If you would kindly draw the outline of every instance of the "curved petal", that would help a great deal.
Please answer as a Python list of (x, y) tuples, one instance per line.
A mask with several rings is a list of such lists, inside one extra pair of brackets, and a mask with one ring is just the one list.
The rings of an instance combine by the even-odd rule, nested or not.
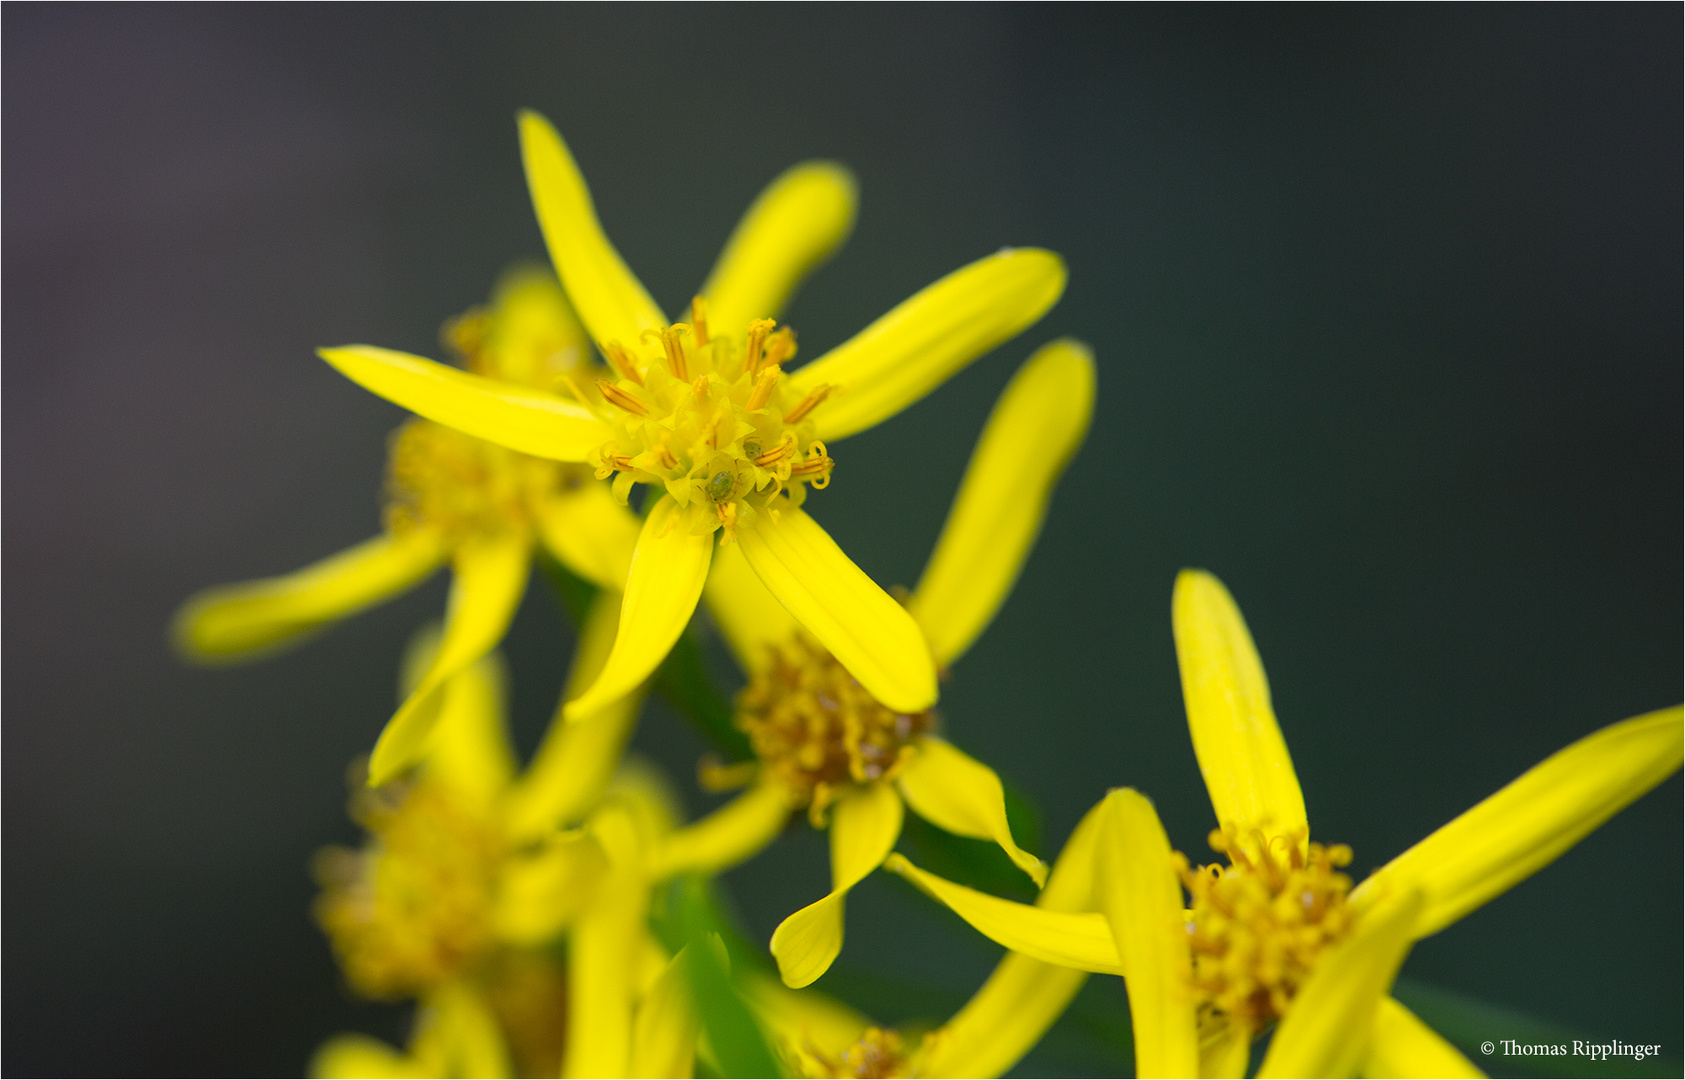
[(565, 1077), (625, 1077), (631, 1045), (637, 962), (643, 942), (647, 890), (635, 858), (635, 828), (625, 811), (611, 810), (593, 816), (594, 834), (609, 855), (612, 864), (591, 903), (579, 914), (569, 938), (569, 1001), (563, 1071)]
[(1048, 869), (1044, 862), (1018, 846), (1012, 836), (1006, 814), (1003, 789), (995, 772), (941, 739), (927, 736), (919, 740), (917, 752), (910, 757), (896, 781), (909, 806), (920, 816), (953, 834), (972, 838), (994, 840), (1021, 870), (1031, 877), (1039, 888), (1046, 884)]
[(840, 951), (843, 938), (844, 900), (849, 889), (884, 862), (900, 833), (903, 811), (899, 795), (888, 784), (874, 783), (852, 787), (831, 809), (830, 837), (833, 892), (786, 918), (775, 930), (770, 944), (784, 983), (793, 988), (805, 987), (825, 972)]
[(918, 1075), (928, 1077), (996, 1077), (1010, 1069), (1033, 1047), (1060, 1016), (1086, 980), (1087, 972), (1040, 961), (1018, 953), (1008, 953), (976, 994), (954, 1017), (926, 1039)]
[(494, 651), (451, 678), (441, 690), (443, 697), (435, 727), (425, 752), (428, 776), (437, 778), (478, 806), (489, 806), (505, 793), (515, 774), (516, 761), (506, 722), (507, 672), (501, 657)]
[(413, 355), (366, 344), (318, 349), (318, 355), (358, 385), (425, 418), (507, 448), (542, 458), (574, 462), (584, 461), (611, 437), (611, 430), (581, 404), (538, 390), (477, 375)]
[(1220, 826), (1238, 829), (1238, 841), (1255, 857), (1256, 842), (1251, 830), (1261, 830), (1268, 836), (1297, 833), (1302, 847), (1309, 829), (1302, 793), (1274, 713), (1264, 670), (1239, 609), (1219, 579), (1201, 570), (1183, 570), (1177, 577), (1173, 597), (1173, 627), (1188, 720), (1196, 755)]
[(1199, 1038), (1190, 984), (1192, 965), (1181, 888), (1174, 870), (1168, 839), (1150, 801), (1136, 791), (1121, 788), (1107, 795), (1099, 849), (1100, 897), (1106, 918), (1123, 959), (1134, 1037), (1137, 1077), (1186, 1077), (1196, 1075), (1199, 1065)]
[(1383, 997), (1375, 1014), (1369, 1044), (1360, 1060), (1359, 1075), (1376, 1080), (1383, 1078), (1480, 1078), (1486, 1075), (1457, 1049), (1395, 999), (1389, 996)]
[(783, 784), (774, 780), (762, 780), (743, 794), (703, 818), (664, 837), (657, 848), (648, 871), (652, 880), (694, 870), (709, 874), (721, 872), (757, 854), (776, 838), (788, 822), (791, 813), (790, 796)]
[(1279, 1024), (1257, 1075), (1261, 1078), (1351, 1076), (1367, 1046), (1375, 1015), (1413, 941), (1412, 931), (1422, 911), (1423, 897), (1418, 891), (1392, 895), (1365, 914), (1349, 937), (1324, 953)]
[(1124, 974), (1113, 936), (1103, 914), (1058, 911), (1002, 899), (950, 882), (915, 866), (898, 853), (890, 855), (883, 868), (903, 876), (939, 902), (943, 903), (985, 936), (1015, 952), (1049, 963), (1093, 973)]
[(635, 689), (658, 667), (684, 630), (698, 602), (705, 581), (714, 544), (712, 534), (694, 535), (686, 528), (682, 513), (670, 497), (663, 495), (642, 526), (626, 582), (615, 642), (601, 672), (588, 689), (565, 706), (565, 717), (569, 723), (578, 722)]
[(696, 1040), (699, 1029), (699, 1017), (691, 997), (689, 968), (690, 949), (688, 945), (674, 957), (639, 1001), (633, 1027), (631, 1054), (626, 1075), (635, 1078), (688, 1078), (694, 1074)]
[(871, 1022), (866, 1016), (821, 992), (790, 990), (779, 981), (751, 971), (744, 978), (742, 988), (746, 999), (756, 1015), (782, 1044), (790, 1058), (796, 1058), (805, 1050), (833, 1059), (857, 1042)]
[(853, 175), (839, 163), (813, 160), (791, 167), (773, 181), (756, 199), (736, 228), (702, 289), (710, 325), (732, 335), (755, 318), (776, 318), (804, 277), (837, 249), (853, 228), (858, 194)]
[(766, 587), (744, 557), (740, 544), (720, 546), (715, 553), (704, 594), (710, 611), (744, 671), (752, 672), (767, 662), (768, 646), (784, 644), (791, 639), (800, 624)]
[(546, 547), (576, 575), (602, 588), (619, 592), (624, 588), (641, 523), (630, 511), (615, 500), (608, 484), (587, 480), (574, 490), (555, 497), (540, 509), (536, 522), (539, 534)]
[(199, 662), (228, 662), (285, 646), (325, 623), (365, 609), (413, 586), (443, 563), (448, 551), (438, 536), (429, 532), (412, 532), (401, 536), (381, 535), (287, 575), (207, 589), (186, 600), (173, 619), (171, 637), (181, 655)]
[(1199, 1076), (1216, 1080), (1244, 1080), (1249, 1065), (1252, 1036), (1251, 1028), (1243, 1023), (1225, 1022), (1214, 1032), (1201, 1032)]
[(1432, 934), (1541, 869), (1614, 814), (1681, 768), (1684, 729), (1681, 707), (1677, 706), (1616, 723), (1559, 751), (1388, 863), (1359, 886), (1352, 896), (1353, 902), (1371, 902), (1387, 894), (1419, 889), (1427, 896), (1416, 937)]
[(605, 855), (595, 839), (580, 831), (556, 838), (534, 853), (508, 858), (501, 869), (492, 920), (501, 939), (520, 945), (540, 946), (550, 941), (585, 908), (594, 902), (609, 865)]
[(421, 758), (439, 715), (445, 682), (492, 650), (500, 642), (524, 593), (530, 562), (530, 542), (523, 534), (509, 533), (496, 536), (475, 538), (460, 544), (453, 561), (454, 575), (442, 642), (431, 667), (381, 733), (370, 759), (369, 785), (381, 786)]
[(426, 1075), (471, 1078), (496, 1078), (511, 1076), (512, 1072), (508, 1050), (494, 1014), (481, 994), (462, 981), (445, 984), (429, 994), (422, 1006), (411, 1048), (414, 1059), (428, 1067)]
[(974, 451), (940, 537), (907, 606), (925, 633), (938, 664), (949, 665), (961, 655), (989, 624), (1013, 586), (1042, 525), (1054, 485), (1088, 429), (1093, 406), (1095, 376), (1091, 350), (1072, 339), (1061, 339), (1039, 349), (1019, 370), (995, 406)]
[(518, 122), (524, 164), (535, 211), (555, 268), (580, 319), (598, 345), (614, 340), (635, 348), (644, 330), (665, 325), (663, 314), (611, 244), (599, 221), (586, 183), (563, 140), (546, 118), (529, 110), (521, 111)]
[(975, 359), (1036, 321), (1057, 301), (1065, 286), (1066, 270), (1059, 256), (1037, 248), (1005, 249), (951, 273), (906, 300), (846, 342), (793, 373), (788, 382), (796, 400), (824, 384), (839, 388), (814, 415), (820, 439), (838, 439), (873, 426), (911, 405)]
[(313, 1055), (308, 1067), (308, 1075), (323, 1080), (395, 1080), (426, 1077), (430, 1074), (426, 1066), (401, 1053), (380, 1040), (360, 1034), (341, 1034), (327, 1041)]
[(879, 701), (895, 711), (913, 713), (928, 709), (937, 699), (935, 667), (920, 630), (910, 615), (850, 560), (826, 532), (801, 509), (784, 508), (777, 523), (760, 514), (750, 527), (737, 530), (743, 554), (763, 584), (822, 645)]

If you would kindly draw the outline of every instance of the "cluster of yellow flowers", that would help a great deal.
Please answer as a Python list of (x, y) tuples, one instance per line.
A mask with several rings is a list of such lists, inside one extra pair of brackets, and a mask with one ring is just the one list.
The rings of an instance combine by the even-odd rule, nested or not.
[[(238, 659), (280, 647), (416, 584), (448, 561), (453, 577), (443, 625), (419, 631), (401, 672), (401, 703), (357, 772), (351, 809), (368, 842), (319, 855), (317, 916), (355, 993), (419, 1002), (406, 1048), (346, 1034), (324, 1044), (311, 1067), (318, 1076), (673, 1076), (781, 1073), (802, 1076), (996, 1076), (1013, 1066), (1057, 1019), (1092, 972), (1126, 979), (1138, 1076), (1241, 1076), (1266, 1033), (1261, 1076), (1476, 1076), (1474, 1064), (1389, 995), (1407, 949), (1539, 869), (1682, 764), (1679, 706), (1608, 726), (1554, 755), (1353, 887), (1349, 847), (1312, 841), (1304, 803), (1253, 640), (1228, 590), (1208, 572), (1184, 570), (1173, 587), (1172, 620), (1190, 732), (1216, 817), (1210, 844), (1227, 862), (1199, 867), (1171, 848), (1151, 802), (1131, 788), (1113, 789), (1080, 823), (1051, 868), (1014, 839), (999, 777), (937, 733), (938, 683), (994, 618), (1030, 552), (1060, 475), (1086, 435), (1096, 394), (1093, 354), (1074, 339), (1046, 343), (1018, 370), (989, 417), (920, 582), (899, 600), (859, 569), (806, 510), (810, 492), (849, 475), (842, 439), (889, 419), (1049, 310), (1066, 284), (1063, 261), (1043, 249), (1006, 249), (952, 272), (817, 359), (796, 368), (797, 334), (775, 320), (802, 278), (845, 240), (856, 212), (853, 178), (834, 163), (799, 164), (776, 179), (750, 208), (681, 321), (668, 322), (603, 232), (574, 158), (547, 120), (528, 112), (518, 121), (528, 182), (554, 267), (508, 274), (487, 304), (445, 325), (456, 366), (362, 344), (320, 350), (351, 381), (418, 414), (392, 436), (384, 533), (291, 575), (209, 590), (185, 604), (174, 628), (180, 650), (199, 661)], [(1010, 951), (968, 1004), (934, 1031), (894, 1032), (809, 987), (840, 953), (847, 892), (878, 867), (903, 876)], [(731, 731), (742, 760), (703, 765), (705, 783), (745, 789), (715, 812), (687, 824), (665, 778), (624, 751), (646, 694), (702, 602), (745, 674)], [(536, 558), (588, 592), (567, 687), (537, 753), (522, 769), (507, 736), (500, 645)], [(831, 889), (778, 925), (763, 968), (703, 917), (697, 883), (759, 853), (799, 816), (830, 834)], [(993, 842), (1040, 892), (1033, 905), (993, 896), (928, 873), (895, 851), (907, 808), (943, 832)], [(745, 1032), (771, 1056), (745, 1059), (735, 1046)]]

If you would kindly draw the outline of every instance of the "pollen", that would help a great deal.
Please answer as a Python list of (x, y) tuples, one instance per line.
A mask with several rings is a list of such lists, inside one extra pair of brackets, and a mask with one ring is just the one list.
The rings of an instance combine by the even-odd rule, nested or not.
[(827, 1078), (855, 1078), (859, 1080), (875, 1080), (879, 1078), (903, 1078), (912, 1076), (904, 1040), (897, 1032), (872, 1026), (868, 1028), (859, 1040), (834, 1056), (826, 1055), (809, 1048), (810, 1062), (820, 1067), (811, 1075)]
[(894, 778), (912, 751), (914, 739), (936, 727), (935, 712), (897, 713), (873, 698), (827, 650), (799, 630), (789, 641), (769, 647), (769, 662), (761, 667), (737, 697), (735, 724), (747, 734), (757, 757), (806, 803), (811, 823), (822, 828), (828, 807), (847, 785)]
[(613, 377), (596, 380), (598, 413), (615, 433), (591, 461), (600, 479), (615, 475), (615, 493), (625, 499), (635, 483), (659, 487), (693, 515), (689, 528), (697, 534), (719, 530), (731, 541), (737, 526), (751, 524), (759, 513), (775, 515), (781, 505), (802, 505), (808, 487), (827, 487), (835, 464), (816, 437), (812, 416), (835, 390), (826, 386), (800, 397), (789, 391), (782, 365), (796, 355), (795, 335), (768, 318), (754, 320), (736, 334), (709, 323), (704, 300), (693, 300), (690, 324), (679, 323), (646, 332), (640, 341), (603, 343)]
[(504, 851), (495, 824), (474, 813), (446, 788), (425, 778), (374, 790), (359, 788), (353, 798), (352, 815), (371, 835), (363, 849), (328, 848), (317, 854), (313, 870), (322, 889), (313, 906), (316, 920), (328, 936), (352, 987), (367, 997), (385, 999), (418, 994), (457, 974), (493, 944), (491, 916), (496, 868)]
[(1242, 1023), (1255, 1033), (1282, 1017), (1325, 949), (1344, 938), (1352, 927), (1352, 915), (1346, 899), (1353, 882), (1338, 869), (1350, 864), (1352, 853), (1346, 845), (1303, 844), (1304, 834), (1268, 837), (1254, 832), (1259, 856), (1253, 860), (1239, 844), (1234, 831), (1213, 830), (1208, 841), (1213, 850), (1229, 855), (1230, 864), (1193, 867), (1179, 851), (1174, 857), (1179, 874), (1193, 901), (1188, 922), (1194, 964), (1193, 981), (1204, 1019)]
[(390, 442), (386, 487), (385, 524), (395, 535), (420, 529), (434, 529), (452, 538), (530, 526), (536, 506), (549, 497), (578, 487), (591, 474), (587, 466), (552, 462), (511, 451), (435, 423), (414, 419), (395, 431)]

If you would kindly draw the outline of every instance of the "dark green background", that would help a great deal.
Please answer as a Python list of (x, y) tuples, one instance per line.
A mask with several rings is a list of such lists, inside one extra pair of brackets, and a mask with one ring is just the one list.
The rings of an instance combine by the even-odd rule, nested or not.
[[(359, 340), (433, 353), (439, 320), (482, 298), (502, 265), (541, 252), (520, 172), (511, 116), (523, 104), (550, 114), (575, 148), (611, 235), (661, 303), (677, 308), (700, 281), (737, 214), (778, 169), (811, 155), (849, 162), (864, 194), (856, 237), (789, 311), (811, 357), (944, 272), (1006, 244), (1044, 244), (1069, 260), (1070, 290), (1049, 317), (898, 418), (835, 448), (838, 478), (811, 506), (852, 556), (882, 583), (914, 582), (985, 412), (1015, 366), (1042, 340), (1069, 332), (1094, 343), (1100, 368), (1097, 417), (1015, 594), (944, 691), (948, 732), (1040, 803), (1049, 853), (1111, 784), (1152, 793), (1178, 846), (1199, 853), (1212, 819), (1185, 734), (1167, 612), (1176, 568), (1204, 565), (1225, 579), (1251, 620), (1320, 838), (1352, 844), (1359, 872), (1380, 863), (1567, 741), (1681, 697), (1681, 15), (1678, 5), (1468, 8), (79, 8), (7, 7), (4, 18), (5, 1071), (295, 1073), (318, 1040), (348, 1025), (397, 1036), (399, 1013), (349, 1002), (307, 913), (309, 852), (354, 834), (342, 816), (343, 770), (385, 721), (404, 637), (443, 608), (440, 581), (266, 665), (208, 674), (177, 665), (162, 634), (173, 605), (197, 586), (291, 569), (373, 533), (385, 435), (402, 416), (311, 357), (314, 345)], [(1590, 1032), (1681, 1052), (1681, 786), (1675, 777), (1533, 880), (1413, 951), (1406, 974)], [(968, 992), (997, 951), (928, 905), (875, 878), (854, 895), (841, 963)], [(824, 890), (822, 845), (800, 830), (728, 880), (755, 936)], [(530, 746), (551, 707), (572, 637), (536, 586), (510, 638), (520, 736)], [(652, 710), (637, 741), (686, 786), (700, 744), (670, 716)]]

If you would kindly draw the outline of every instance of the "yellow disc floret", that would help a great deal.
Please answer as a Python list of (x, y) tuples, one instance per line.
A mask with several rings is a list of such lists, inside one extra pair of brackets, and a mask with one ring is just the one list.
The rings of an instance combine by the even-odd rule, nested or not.
[(1192, 869), (1183, 854), (1175, 853), (1176, 866), (1192, 899), (1189, 927), (1194, 965), (1193, 979), (1205, 1020), (1227, 1019), (1257, 1032), (1281, 1017), (1311, 972), (1322, 951), (1348, 934), (1353, 918), (1346, 899), (1353, 883), (1337, 869), (1350, 864), (1352, 853), (1346, 845), (1303, 844), (1304, 835), (1267, 837), (1255, 832), (1259, 857), (1250, 858), (1233, 833), (1215, 829), (1208, 840), (1213, 850), (1229, 855), (1230, 866), (1208, 865)]
[(846, 784), (892, 779), (913, 749), (913, 740), (934, 728), (937, 719), (932, 711), (911, 714), (895, 712), (875, 699), (830, 653), (800, 630), (787, 643), (769, 647), (769, 658), (738, 696), (735, 724), (746, 733), (762, 766), (773, 771), (808, 806), (810, 819), (817, 827), (823, 823), (827, 806)]
[(913, 1075), (905, 1048), (905, 1040), (898, 1032), (873, 1026), (868, 1028), (859, 1040), (832, 1057), (808, 1046), (800, 1064), (808, 1076), (818, 1078), (853, 1078), (857, 1080), (877, 1080), (881, 1078), (905, 1078)]
[(400, 426), (391, 438), (386, 483), (385, 525), (395, 535), (418, 529), (433, 529), (449, 537), (530, 527), (537, 507), (549, 497), (580, 487), (590, 476), (585, 467), (548, 461), (515, 452), (430, 421), (417, 419)]
[(447, 787), (423, 777), (413, 783), (356, 791), (351, 814), (372, 835), (364, 849), (327, 848), (316, 857), (315, 873), (322, 890), (314, 905), (315, 918), (329, 937), (352, 988), (371, 998), (389, 998), (422, 993), (460, 972), (493, 943), (491, 915), (496, 869), (503, 854), (502, 838), (491, 821), (476, 813)]
[(617, 377), (597, 379), (601, 413), (616, 433), (595, 458), (598, 478), (614, 477), (614, 491), (623, 503), (636, 482), (662, 487), (682, 507), (692, 508), (691, 527), (697, 535), (723, 527), (726, 538), (760, 513), (778, 513), (773, 501), (782, 496), (801, 506), (807, 486), (826, 487), (834, 464), (816, 435), (811, 415), (831, 392), (824, 385), (797, 401), (787, 390), (781, 366), (796, 355), (795, 335), (788, 329), (775, 330), (773, 320), (753, 320), (742, 337), (710, 335), (700, 297), (693, 305), (692, 321), (650, 331), (639, 345), (651, 358), (643, 359), (624, 343), (608, 342), (603, 346)]

